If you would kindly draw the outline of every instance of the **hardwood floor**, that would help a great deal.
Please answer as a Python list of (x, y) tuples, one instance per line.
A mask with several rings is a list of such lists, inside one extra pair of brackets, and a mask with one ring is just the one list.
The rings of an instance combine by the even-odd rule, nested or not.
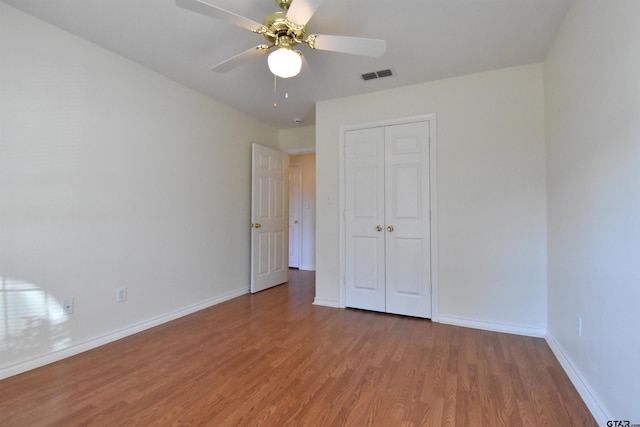
[(254, 295), (246, 295), (118, 341), (47, 366), (0, 381), (0, 426), (156, 425), (269, 426), (307, 425), (394, 426), (596, 426), (595, 422), (543, 339), (489, 332), (432, 323), (426, 320), (347, 309), (335, 309), (311, 305), (314, 292), (314, 273), (292, 270), (289, 283)]

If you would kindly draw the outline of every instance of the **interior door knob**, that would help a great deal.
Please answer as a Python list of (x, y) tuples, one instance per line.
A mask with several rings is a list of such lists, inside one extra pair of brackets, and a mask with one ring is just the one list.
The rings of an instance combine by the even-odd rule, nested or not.
[(255, 223), (254, 226), (256, 228), (261, 228), (261, 224), (259, 223)]
[(376, 228), (376, 229), (378, 232), (382, 231), (383, 227), (381, 225), (377, 225)]
[(390, 224), (387, 228), (387, 229), (389, 232), (393, 232), (394, 231), (394, 227), (391, 225)]

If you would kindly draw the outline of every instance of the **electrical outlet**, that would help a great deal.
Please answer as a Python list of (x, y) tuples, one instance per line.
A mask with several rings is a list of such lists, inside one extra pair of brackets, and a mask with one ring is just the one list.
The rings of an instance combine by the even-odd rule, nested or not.
[(62, 304), (63, 308), (66, 314), (73, 314), (74, 310), (74, 299), (72, 298), (64, 298)]
[(582, 318), (583, 317), (579, 316), (577, 318), (577, 336), (580, 337), (582, 336)]
[(119, 287), (121, 288), (117, 288), (117, 302), (122, 302), (126, 301), (127, 297), (127, 288), (125, 287)]

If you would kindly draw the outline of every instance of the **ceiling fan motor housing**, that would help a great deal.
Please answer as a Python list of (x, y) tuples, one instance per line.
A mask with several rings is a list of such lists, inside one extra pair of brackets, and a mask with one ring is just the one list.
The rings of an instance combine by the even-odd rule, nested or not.
[(286, 10), (282, 10), (268, 15), (264, 18), (263, 25), (257, 32), (262, 34), (269, 42), (277, 46), (284, 46), (288, 45), (290, 47), (305, 42), (306, 29), (306, 25), (299, 25), (286, 19)]

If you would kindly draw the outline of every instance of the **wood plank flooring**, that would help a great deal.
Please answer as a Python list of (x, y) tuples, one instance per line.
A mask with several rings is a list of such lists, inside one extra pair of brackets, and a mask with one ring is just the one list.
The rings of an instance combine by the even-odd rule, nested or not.
[(427, 320), (347, 309), (313, 306), (314, 273), (291, 270), (289, 283), (254, 295), (246, 295), (118, 341), (47, 366), (0, 381), (0, 426), (148, 426), (152, 425), (277, 426), (596, 426), (595, 422), (543, 339), (488, 332), (433, 323)]

